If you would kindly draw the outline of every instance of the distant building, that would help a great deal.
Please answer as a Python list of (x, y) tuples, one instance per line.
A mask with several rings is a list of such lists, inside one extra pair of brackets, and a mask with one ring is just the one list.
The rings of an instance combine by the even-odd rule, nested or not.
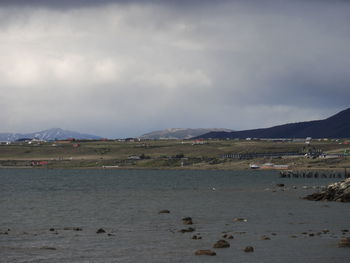
[(128, 159), (131, 160), (139, 160), (142, 158), (140, 156), (132, 155), (133, 156), (129, 156)]
[(31, 166), (37, 166), (48, 165), (48, 161), (32, 161), (31, 164)]

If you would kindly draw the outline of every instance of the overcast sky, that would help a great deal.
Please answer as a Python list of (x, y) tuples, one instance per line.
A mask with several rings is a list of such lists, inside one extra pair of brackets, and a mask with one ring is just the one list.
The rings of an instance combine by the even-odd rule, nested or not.
[(284, 123), (325, 118), (350, 106), (350, 1), (330, 1), (314, 0), (292, 1), (283, 0), (267, 1), (201, 1), (197, 0), (181, 1), (104, 0), (100, 1), (84, 0), (73, 1), (15, 0), (0, 0), (0, 132), (31, 132), (56, 127), (113, 138), (139, 135), (154, 130), (177, 127), (220, 127), (238, 130), (270, 126)]

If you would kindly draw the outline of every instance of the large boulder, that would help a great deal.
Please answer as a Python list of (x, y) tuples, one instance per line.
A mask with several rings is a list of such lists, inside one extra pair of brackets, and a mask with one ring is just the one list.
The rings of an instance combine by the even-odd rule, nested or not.
[(347, 178), (346, 180), (328, 185), (325, 190), (324, 190), (320, 192), (314, 193), (305, 197), (304, 198), (304, 199), (316, 201), (324, 201), (324, 200), (328, 201), (349, 202), (350, 202), (350, 178)]

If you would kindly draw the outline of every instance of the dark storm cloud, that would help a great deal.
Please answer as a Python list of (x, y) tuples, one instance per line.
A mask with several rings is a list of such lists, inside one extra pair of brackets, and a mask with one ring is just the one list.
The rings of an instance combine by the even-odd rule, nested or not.
[(350, 79), (350, 2), (344, 1), (198, 1), (0, 1), (0, 89), (2, 97), (0, 104), (0, 120), (4, 131), (32, 131), (56, 126), (110, 137), (133, 136), (151, 130), (172, 127), (224, 127), (236, 129), (263, 127), (294, 121), (324, 118), (348, 106)]
[[(16, 6), (37, 7), (58, 8), (67, 9), (72, 8), (87, 7), (91, 7), (104, 5), (109, 4), (160, 4), (172, 6), (184, 6), (188, 7), (201, 5), (205, 5), (214, 2), (209, 0), (178, 0), (174, 1), (170, 0), (61, 0), (57, 1), (43, 0), (1, 0), (0, 6)], [(230, 0), (216, 0), (215, 4), (227, 2)]]

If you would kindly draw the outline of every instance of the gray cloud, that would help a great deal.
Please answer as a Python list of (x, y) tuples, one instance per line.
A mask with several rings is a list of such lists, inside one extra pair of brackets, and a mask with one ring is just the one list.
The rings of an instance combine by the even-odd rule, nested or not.
[(257, 1), (221, 1), (215, 4), (208, 1), (199, 5), (197, 0), (187, 2), (192, 8), (187, 9), (184, 2), (169, 3), (154, 1), (103, 1), (98, 5), (91, 1), (58, 1), (57, 6), (46, 4), (54, 1), (29, 1), (33, 5), (21, 6), (21, 1), (1, 2), (3, 6), (0, 10), (0, 104), (2, 131), (27, 132), (56, 126), (111, 137), (133, 136), (152, 130), (173, 127), (224, 127), (236, 129), (263, 127), (293, 121), (316, 119), (326, 117), (348, 106), (350, 75), (350, 28), (350, 4), (345, 1), (332, 2), (322, 1), (268, 1), (263, 4)]

